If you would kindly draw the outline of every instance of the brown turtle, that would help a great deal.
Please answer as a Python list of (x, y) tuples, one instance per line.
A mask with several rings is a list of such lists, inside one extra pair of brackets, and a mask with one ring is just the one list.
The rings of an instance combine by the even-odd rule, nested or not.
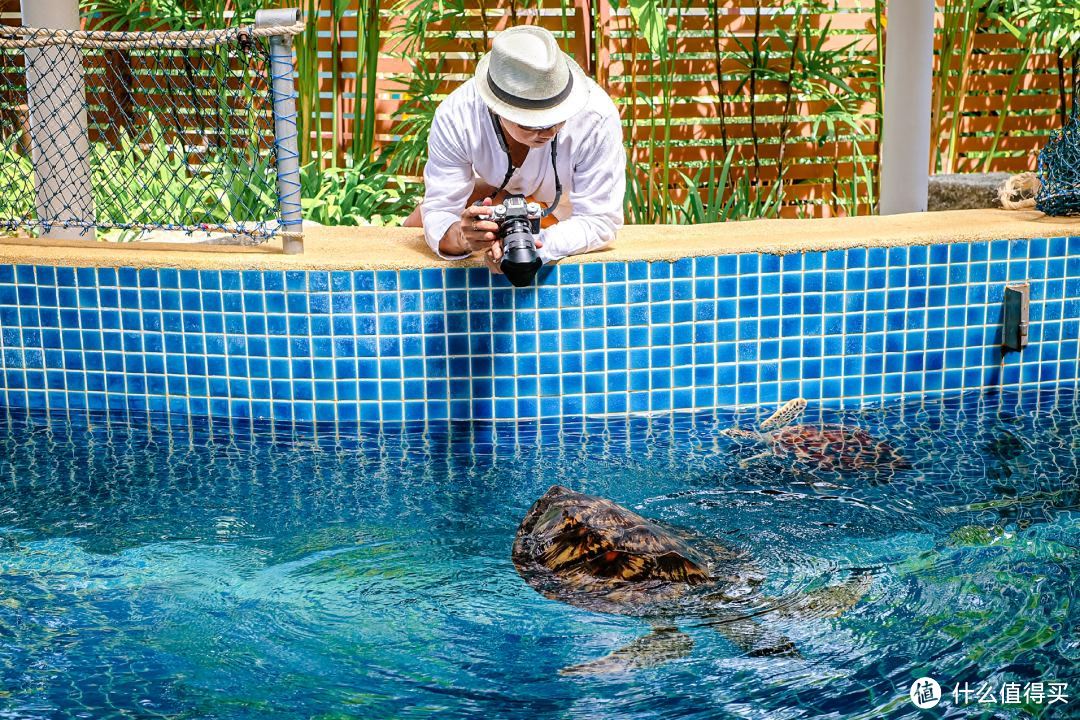
[(744, 467), (753, 460), (768, 456), (789, 457), (824, 471), (856, 471), (870, 469), (908, 469), (911, 464), (886, 442), (876, 439), (863, 429), (835, 424), (811, 425), (807, 424), (787, 425), (803, 414), (807, 403), (805, 399), (797, 398), (785, 404), (759, 425), (759, 431), (751, 431), (739, 428), (728, 428), (721, 432), (729, 437), (768, 443), (769, 450), (741, 461), (740, 466)]
[(607, 499), (587, 495), (556, 485), (534, 503), (519, 526), (511, 554), (515, 567), (529, 585), (548, 598), (598, 612), (637, 616), (651, 620), (653, 632), (603, 658), (562, 670), (564, 674), (604, 673), (657, 665), (689, 654), (694, 642), (677, 628), (674, 619), (691, 616), (721, 632), (749, 655), (796, 655), (794, 644), (766, 622), (773, 616), (816, 617), (834, 616), (853, 606), (869, 588), (870, 576), (865, 571), (855, 572), (847, 582), (786, 598), (767, 598), (756, 592), (764, 578), (747, 554), (647, 519)]

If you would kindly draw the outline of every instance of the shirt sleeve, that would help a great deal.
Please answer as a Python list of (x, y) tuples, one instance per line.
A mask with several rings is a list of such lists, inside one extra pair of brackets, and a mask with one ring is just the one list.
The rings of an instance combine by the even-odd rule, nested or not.
[(593, 137), (599, 139), (573, 164), (573, 186), (570, 196), (572, 212), (570, 217), (542, 230), (540, 236), (544, 246), (537, 251), (544, 263), (574, 254), (585, 253), (603, 248), (614, 240), (616, 232), (624, 224), (623, 206), (625, 190), (626, 156), (623, 140), (621, 121), (617, 115), (608, 115), (599, 122)]
[(428, 140), (428, 157), (424, 171), (425, 194), (421, 207), (421, 213), (425, 236), (428, 244), (435, 254), (444, 259), (457, 260), (469, 257), (471, 253), (451, 256), (445, 255), (439, 250), (440, 241), (450, 226), (459, 220), (474, 186), (474, 169), (453, 128), (454, 123), (445, 105), (441, 105), (435, 112)]

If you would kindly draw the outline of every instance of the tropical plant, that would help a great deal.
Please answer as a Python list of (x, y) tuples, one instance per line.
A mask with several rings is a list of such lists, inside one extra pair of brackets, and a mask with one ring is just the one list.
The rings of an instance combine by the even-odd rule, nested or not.
[(849, 178), (842, 177), (840, 170), (842, 159), (839, 155), (839, 143), (833, 142), (834, 154), (832, 168), (832, 193), (837, 209), (850, 216), (873, 212), (876, 205), (876, 181), (879, 169), (876, 157), (868, 157), (862, 150), (860, 141), (868, 135), (867, 122), (881, 118), (876, 113), (868, 117), (861, 116), (853, 109), (843, 105), (852, 98), (838, 100), (815, 119), (811, 127), (812, 134), (817, 137), (819, 147), (823, 147), (829, 139), (849, 138), (851, 143), (852, 174)]
[[(446, 27), (437, 35), (451, 37), (464, 27), (464, 20), (470, 16), (465, 0), (396, 0), (390, 12), (401, 20), (387, 40), (386, 52), (408, 63), (411, 72), (392, 79), (400, 91), (402, 101), (393, 114), (395, 140), (381, 156), (393, 172), (416, 176), (420, 173), (427, 154), (427, 142), (434, 112), (446, 82), (444, 76), (445, 58), (432, 59), (426, 52), (427, 44), (435, 33), (430, 29), (439, 23)], [(479, 8), (481, 25), (485, 35), (483, 44), (472, 38), (466, 42), (475, 60), (487, 49), (488, 6), (482, 2)], [(511, 14), (516, 12), (516, 6), (511, 2)]]
[[(727, 39), (737, 50), (730, 56), (739, 70), (739, 81), (731, 98), (745, 99), (749, 115), (749, 165), (743, 169), (751, 186), (761, 187), (752, 195), (787, 201), (787, 178), (792, 159), (789, 154), (791, 139), (796, 127), (809, 123), (819, 146), (833, 145), (833, 198), (842, 198), (836, 187), (841, 180), (840, 168), (850, 161), (856, 186), (868, 190), (866, 166), (874, 164), (861, 150), (860, 141), (875, 137), (871, 122), (876, 115), (863, 108), (867, 101), (850, 85), (850, 79), (866, 72), (866, 62), (856, 42), (836, 44), (831, 20), (818, 21), (833, 9), (833, 3), (822, 0), (786, 0), (777, 8), (768, 8), (758, 0), (752, 17), (753, 31)], [(766, 171), (762, 163), (765, 142), (776, 143), (777, 155), (775, 165)], [(798, 109), (802, 103), (823, 103), (826, 109), (816, 115), (807, 116)], [(839, 156), (839, 148), (848, 141), (852, 148), (850, 158)], [(761, 108), (774, 101), (780, 109), (763, 116)], [(762, 127), (777, 126), (776, 136), (762, 137)], [(714, 55), (720, 57), (718, 32), (714, 30)], [(781, 89), (771, 95), (767, 91), (768, 84)], [(764, 25), (765, 18), (770, 18), (771, 29)], [(727, 147), (727, 140), (722, 133), (722, 147)], [(787, 25), (777, 19), (789, 19)], [(775, 193), (769, 186), (779, 186)]]
[[(357, 73), (365, 102), (362, 116), (362, 129), (358, 132), (354, 127), (353, 136), (354, 141), (353, 152), (353, 162), (371, 161), (375, 148), (375, 130), (377, 87), (378, 83), (377, 68), (381, 42), (380, 16), (378, 0), (365, 0), (360, 23), (360, 37), (364, 38), (358, 61)], [(358, 92), (357, 105), (360, 96)]]
[[(1073, 113), (1078, 112), (1079, 102), (1076, 95), (1080, 87), (1080, 6), (1073, 2), (1058, 0), (1009, 0), (1007, 4), (1010, 13), (1001, 13), (998, 18), (1015, 36), (1030, 43), (1038, 42), (1056, 51), (1059, 99), (1059, 115), (1062, 126), (1068, 121), (1068, 95), (1071, 89)], [(1072, 82), (1067, 81), (1066, 58), (1071, 62)]]
[[(329, 9), (330, 21), (328, 66), (324, 66), (321, 54), (326, 47), (317, 22), (309, 20), (303, 33), (294, 39), (296, 58), (300, 155), (306, 160), (317, 159), (325, 166), (335, 167), (352, 162), (363, 163), (372, 160), (376, 153), (375, 132), (375, 105), (378, 93), (378, 59), (383, 36), (381, 26), (379, 3), (375, 0), (331, 0)], [(356, 78), (355, 88), (347, 92), (343, 29), (346, 18), (354, 7), (358, 23), (357, 33)], [(330, 119), (332, 126), (327, 146), (323, 125), (326, 114), (319, 90), (324, 76), (328, 76), (330, 87)], [(307, 19), (318, 18), (322, 3), (318, 0), (305, 0), (302, 10)], [(353, 95), (351, 124), (345, 115), (347, 93)], [(345, 142), (346, 135), (352, 138), (348, 148)]]
[(946, 0), (942, 12), (942, 25), (938, 33), (940, 44), (935, 72), (937, 77), (933, 85), (934, 96), (932, 101), (931, 128), (945, 139), (944, 145), (934, 144), (935, 166), (942, 173), (956, 173), (959, 155), (960, 127), (968, 99), (972, 74), (972, 53), (976, 33), (983, 28), (988, 17), (997, 12), (1001, 0)]
[[(325, 154), (322, 132), (322, 111), (319, 91), (320, 81), (319, 55), (320, 43), (318, 24), (314, 22), (306, 22), (304, 31), (293, 38), (295, 56), (297, 100), (298, 147), (300, 158), (305, 162), (315, 157), (322, 161)], [(320, 4), (319, 0), (302, 0), (301, 10), (305, 18), (317, 17)]]
[(814, 125), (815, 135), (824, 127), (838, 141), (835, 131), (840, 128), (853, 132), (855, 153), (858, 153), (858, 138), (867, 132), (859, 113), (858, 100), (847, 78), (854, 76), (862, 62), (854, 53), (855, 41), (838, 48), (826, 47), (832, 31), (831, 19), (817, 28), (812, 21), (812, 15), (826, 13), (830, 6), (818, 0), (788, 0), (783, 9), (793, 16), (793, 29), (778, 28), (777, 33), (787, 56), (787, 67), (776, 67), (766, 64), (756, 71), (760, 78), (775, 81), (784, 88), (780, 124), (777, 169), (777, 183), (782, 197), (787, 167), (787, 142), (794, 123), (801, 118), (793, 116), (794, 102), (801, 99), (820, 99), (830, 104), (824, 116), (817, 119)]
[[(0, 181), (6, 189), (0, 196), (0, 219), (7, 221), (33, 217), (34, 211), (34, 196), (33, 165), (29, 156), (25, 153), (17, 152), (13, 144), (4, 143), (0, 148)], [(5, 226), (5, 234), (11, 231)]]
[[(669, 222), (693, 216), (736, 217), (740, 206), (777, 214), (784, 201), (788, 215), (798, 203), (794, 199), (794, 143), (817, 142), (819, 164), (832, 163), (832, 202), (839, 213), (866, 212), (874, 203), (876, 155), (864, 146), (878, 137), (867, 104), (881, 108), (885, 0), (874, 0), (873, 38), (865, 38), (867, 50), (838, 41), (829, 18), (838, 0), (755, 0), (738, 16), (725, 14), (726, 2), (708, 0), (709, 16), (703, 25), (687, 20), (691, 0), (602, 0), (588, 4), (595, 41), (591, 60), (600, 81), (608, 75), (602, 60), (605, 35), (631, 35), (622, 61), (634, 164), (628, 175), (627, 218), (637, 222)], [(489, 49), (491, 35), (499, 27), (561, 15), (564, 37), (582, 31), (567, 20), (583, 7), (572, 0), (490, 0), (396, 0), (389, 7), (374, 0), (302, 0), (301, 8), (309, 19), (322, 13), (322, 26), (312, 21), (295, 40), (299, 132), (302, 157), (323, 167), (356, 166), (349, 180), (343, 172), (316, 179), (316, 167), (306, 166), (306, 188), (321, 194), (309, 209), (329, 217), (339, 194), (359, 195), (360, 185), (374, 189), (379, 203), (397, 201), (383, 190), (401, 192), (422, 169), (432, 115), (447, 86), (443, 65), (430, 42), (454, 39), (475, 60)], [(1003, 26), (1023, 41), (1001, 102), (1008, 109), (1023, 91), (1023, 70), (1035, 54), (1050, 46), (1059, 52), (1060, 117), (1066, 118), (1069, 64), (1075, 81), (1080, 40), (1080, 8), (1060, 0), (939, 0), (942, 19), (933, 114), (944, 141), (936, 150), (935, 165), (944, 170), (958, 167), (964, 118), (975, 111), (969, 97), (978, 75), (972, 56), (977, 33)], [(251, 23), (257, 8), (296, 4), (296, 0), (82, 0), (83, 13), (98, 27), (125, 29), (193, 29)], [(717, 90), (709, 119), (684, 118), (682, 82), (714, 82)], [(377, 137), (376, 94), (394, 80), (401, 86), (401, 102), (395, 112), (392, 143)], [(701, 124), (717, 128), (716, 159), (691, 151), (697, 141), (680, 138), (681, 129)], [(988, 150), (978, 161), (991, 170), (1012, 113), (998, 112)], [(411, 72), (390, 80), (378, 74), (379, 56), (393, 55), (410, 63)], [(353, 68), (345, 31), (354, 22), (356, 29), (355, 83), (347, 77)], [(735, 103), (746, 104), (749, 123), (734, 120)], [(706, 61), (704, 72), (689, 76), (685, 62)], [(605, 2), (619, 10), (613, 23), (603, 24)], [(384, 185), (374, 181), (375, 167), (390, 175)], [(869, 89), (856, 84), (850, 78), (876, 78)], [(693, 198), (719, 205), (695, 210)], [(397, 211), (376, 210), (384, 218), (397, 217)], [(807, 118), (805, 107), (825, 107)], [(688, 42), (705, 51), (691, 56)], [(814, 183), (830, 182), (827, 169)], [(227, 112), (228, 97), (218, 102)]]
[(721, 39), (721, 28), (720, 21), (722, 16), (719, 11), (718, 0), (710, 0), (710, 24), (712, 31), (712, 39), (713, 59), (715, 67), (717, 94), (716, 106), (718, 118), (718, 126), (720, 134), (720, 146), (722, 154), (726, 157), (729, 150), (729, 144), (727, 130), (727, 116), (723, 67), (723, 55)]
[[(1023, 52), (1017, 55), (1018, 59), (1010, 75), (1009, 84), (1003, 97), (1001, 104), (1004, 109), (1008, 109), (1012, 107), (1022, 81), (1026, 75), (1025, 70), (1029, 65), (1038, 45), (1038, 34), (1031, 32), (1017, 32), (1013, 33), (1023, 45)], [(983, 160), (982, 171), (989, 172), (993, 165), (994, 161), (1000, 157), (998, 150), (1005, 133), (1006, 120), (1013, 114), (1004, 110), (999, 113), (993, 132), (990, 147)], [(999, 18), (1011, 32), (1017, 28), (1003, 18)]]
[(714, 163), (707, 166), (708, 178), (702, 185), (702, 177), (706, 168), (700, 168), (694, 177), (680, 171), (686, 190), (686, 198), (681, 204), (671, 203), (672, 219), (684, 224), (700, 224), (778, 216), (782, 203), (782, 193), (780, 184), (765, 186), (753, 184), (745, 173), (733, 181), (730, 175), (735, 148), (731, 148), (727, 154), (717, 176), (717, 167)]
[[(335, 164), (342, 152), (344, 124), (343, 111), (341, 100), (344, 81), (344, 74), (341, 24), (351, 0), (332, 0), (330, 7), (330, 78), (333, 108), (332, 113), (333, 128), (331, 135), (331, 162)], [(359, 106), (360, 93), (354, 102), (355, 106)], [(362, 66), (362, 60), (358, 58), (358, 67)], [(316, 34), (316, 48), (318, 48), (318, 38)], [(319, 62), (316, 53), (315, 64)]]
[[(1010, 112), (1025, 77), (1029, 77), (1030, 62), (1036, 53), (1051, 49), (1057, 53), (1058, 113), (1062, 126), (1069, 118), (1069, 91), (1076, 85), (1078, 52), (1080, 48), (1080, 8), (1074, 3), (1054, 0), (945, 0), (942, 16), (942, 25), (938, 32), (940, 49), (935, 73), (932, 126), (941, 133), (944, 143), (935, 148), (934, 168), (942, 172), (958, 171), (962, 119), (967, 116), (973, 76), (974, 42), (979, 33), (1004, 28), (1020, 42), (1019, 52), (1010, 53), (1017, 59), (1009, 75), (1009, 82), (1001, 99), (1002, 111), (998, 113), (991, 135), (989, 149), (981, 158), (981, 169), (988, 172), (1000, 155), (1001, 140), (1006, 133), (1006, 120), (1016, 115)], [(1073, 82), (1068, 82), (1068, 61), (1072, 66)]]
[(137, 3), (126, 0), (81, 0), (80, 7), (82, 16), (93, 21), (95, 27), (110, 29), (147, 30), (190, 30), (252, 24), (256, 11), (271, 3), (266, 0), (143, 0)]
[(399, 225), (412, 211), (422, 195), (421, 187), (389, 172), (384, 160), (377, 160), (370, 163), (344, 168), (321, 169), (316, 161), (301, 168), (301, 201), (304, 218), (326, 225)]
[(396, 141), (385, 149), (385, 159), (394, 172), (409, 175), (420, 175), (427, 156), (427, 143), (437, 104), (434, 98), (444, 81), (442, 70), (444, 62), (441, 58), (433, 69), (423, 62), (413, 64), (411, 73), (403, 82), (403, 101), (392, 115), (396, 123), (393, 129)]
[[(668, 222), (671, 209), (670, 197), (672, 172), (671, 159), (675, 145), (672, 140), (673, 110), (677, 100), (672, 91), (677, 73), (678, 45), (688, 0), (635, 0), (629, 3), (630, 12), (653, 57), (645, 83), (647, 90), (636, 90), (637, 101), (649, 108), (650, 113), (639, 122), (648, 128), (648, 138), (642, 149), (643, 168), (647, 168), (644, 192), (644, 214), (648, 222)], [(669, 30), (668, 21), (672, 19), (674, 23)], [(659, 127), (661, 138), (657, 137)]]

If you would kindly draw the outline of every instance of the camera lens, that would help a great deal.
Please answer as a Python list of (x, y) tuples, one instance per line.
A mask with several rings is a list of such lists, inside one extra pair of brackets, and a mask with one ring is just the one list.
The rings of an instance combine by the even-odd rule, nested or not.
[(500, 268), (512, 285), (519, 287), (525, 287), (531, 285), (542, 262), (537, 253), (530, 223), (527, 219), (513, 218), (504, 223), (501, 229), (503, 253)]

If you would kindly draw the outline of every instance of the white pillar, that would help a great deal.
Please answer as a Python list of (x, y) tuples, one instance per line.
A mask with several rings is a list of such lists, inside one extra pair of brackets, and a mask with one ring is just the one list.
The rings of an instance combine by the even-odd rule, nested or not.
[(934, 23), (934, 0), (888, 0), (884, 86), (879, 215), (926, 211), (929, 178), (930, 136)]
[[(95, 221), (91, 179), (85, 98), (86, 92), (81, 50), (69, 45), (25, 49), (29, 125), (35, 173), (36, 206), (39, 220), (55, 222)], [(70, 30), (80, 30), (78, 0), (25, 0), (21, 3), (24, 26)], [(79, 227), (65, 228), (55, 224), (48, 232), (42, 231), (42, 237), (57, 239), (95, 239), (93, 227), (84, 234)]]

